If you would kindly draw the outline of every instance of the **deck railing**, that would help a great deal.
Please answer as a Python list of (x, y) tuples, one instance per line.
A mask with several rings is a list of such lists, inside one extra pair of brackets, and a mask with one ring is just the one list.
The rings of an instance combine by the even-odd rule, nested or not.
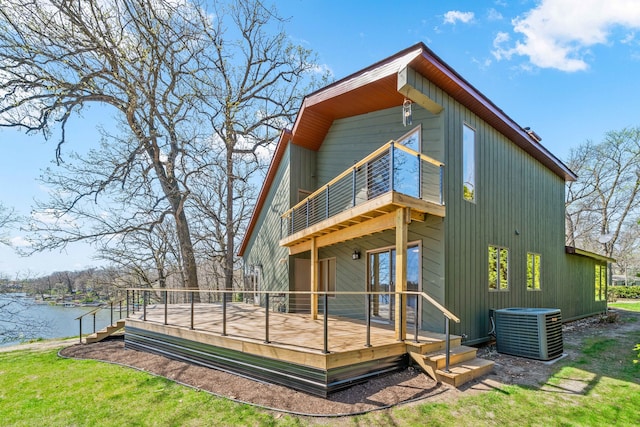
[[(365, 347), (372, 346), (371, 328), (377, 326), (389, 328), (394, 325), (391, 320), (395, 315), (395, 299), (400, 298), (402, 304), (406, 306), (407, 318), (402, 320), (409, 327), (413, 324), (413, 342), (420, 343), (420, 316), (416, 315), (416, 308), (425, 303), (436, 308), (436, 314), (443, 315), (445, 323), (446, 369), (449, 365), (450, 321), (461, 322), (456, 316), (424, 292), (315, 292), (293, 291), (252, 291), (250, 301), (259, 301), (259, 304), (247, 304), (245, 295), (237, 291), (133, 288), (127, 290), (127, 315), (143, 321), (152, 321), (196, 330), (200, 329), (226, 336), (261, 340), (265, 343), (272, 343), (273, 328), (286, 328), (285, 324), (272, 322), (271, 316), (291, 313), (302, 314), (310, 312), (311, 295), (318, 295), (323, 334), (321, 346), (311, 348), (326, 354), (331, 351), (330, 336), (334, 333), (338, 336), (340, 332), (330, 325), (330, 319), (356, 322), (364, 325), (366, 331), (361, 344)], [(282, 336), (278, 334), (277, 344), (301, 346), (297, 337), (290, 342), (282, 341)], [(253, 325), (252, 334), (237, 331), (246, 330), (245, 325)], [(234, 325), (241, 326), (229, 334), (229, 328)], [(200, 302), (196, 302), (196, 294), (200, 294)], [(216, 321), (210, 319), (212, 314), (216, 315)], [(252, 306), (256, 310), (248, 310), (246, 306)], [(383, 325), (385, 320), (389, 322), (387, 326)]]
[(443, 163), (423, 154), (419, 153), (392, 140), (346, 170), (287, 211), (282, 216), (282, 236), (289, 236), (310, 226), (386, 193), (393, 191), (444, 206), (443, 193)]
[[(92, 325), (93, 323), (92, 333), (96, 333), (96, 317), (97, 313), (108, 308), (104, 307), (98, 307), (94, 309), (81, 315), (74, 319), (79, 322), (79, 340), (82, 344), (83, 332), (83, 320), (85, 317), (92, 316)], [(122, 320), (123, 304), (127, 305), (127, 318), (128, 316), (128, 298), (126, 302), (125, 299), (122, 299), (117, 301), (113, 301), (113, 300), (109, 302), (110, 316), (110, 325), (114, 325), (114, 316), (116, 309), (118, 313), (116, 320)], [(119, 308), (114, 308), (117, 306)]]

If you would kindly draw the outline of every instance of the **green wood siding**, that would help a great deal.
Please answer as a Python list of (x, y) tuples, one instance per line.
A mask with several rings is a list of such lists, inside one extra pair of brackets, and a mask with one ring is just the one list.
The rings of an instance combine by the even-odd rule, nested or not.
[[(587, 298), (576, 298), (577, 294), (589, 288), (589, 262), (569, 262), (564, 252), (564, 181), (501, 134), (414, 71), (409, 79), (414, 86), (444, 107), (445, 163), (446, 203), (445, 238), (445, 306), (463, 320), (452, 329), (454, 333), (467, 335), (470, 343), (485, 340), (490, 329), (488, 316), (489, 310), (510, 307), (546, 307), (563, 309), (563, 318), (573, 317), (579, 313), (593, 312), (593, 303)], [(476, 130), (476, 202), (463, 201), (462, 166), (462, 131), (465, 123)], [(488, 248), (489, 244), (509, 248), (509, 291), (488, 291)], [(541, 255), (541, 291), (528, 291), (526, 284), (526, 252), (534, 252)]]
[(404, 127), (402, 123), (401, 106), (353, 117), (337, 120), (332, 125), (317, 155), (317, 168), (318, 186), (322, 186), (358, 161), (377, 149), (388, 141), (398, 139), (418, 125), (422, 123), (422, 152), (438, 160), (443, 160), (443, 140), (442, 119), (419, 107), (414, 104), (413, 115), (413, 125)]
[(283, 262), (279, 260), (288, 260), (288, 249), (279, 246), (281, 227), (280, 215), (290, 207), (291, 182), (289, 162), (291, 151), (289, 146), (281, 162), (272, 186), (269, 191), (268, 195), (244, 254), (243, 259), (245, 267), (258, 264), (262, 265), (261, 285), (263, 290), (289, 290), (289, 283), (288, 262)]
[(293, 206), (298, 203), (298, 191), (303, 190), (312, 192), (317, 188), (316, 179), (316, 153), (305, 148), (292, 144), (290, 147), (290, 165), (291, 195), (290, 204)]

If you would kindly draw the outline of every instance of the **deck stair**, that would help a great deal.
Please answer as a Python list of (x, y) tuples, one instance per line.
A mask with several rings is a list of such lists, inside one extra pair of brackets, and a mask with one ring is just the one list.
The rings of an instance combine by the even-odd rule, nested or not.
[(117, 332), (122, 330), (125, 326), (125, 320), (119, 320), (112, 325), (109, 325), (105, 328), (90, 335), (86, 336), (85, 341), (87, 344), (99, 342), (108, 337), (111, 336)]
[(427, 374), (437, 381), (446, 383), (455, 387), (458, 387), (472, 380), (491, 372), (495, 362), (476, 357), (477, 349), (473, 347), (465, 346), (460, 344), (460, 339), (452, 336), (450, 343), (450, 353), (449, 370), (446, 372), (446, 365), (445, 342), (432, 343), (427, 345), (413, 344), (408, 344), (408, 351), (410, 356), (423, 370)]

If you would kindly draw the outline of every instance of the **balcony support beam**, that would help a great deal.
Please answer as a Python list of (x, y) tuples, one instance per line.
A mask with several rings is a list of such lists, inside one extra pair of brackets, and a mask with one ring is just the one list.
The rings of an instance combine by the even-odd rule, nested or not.
[[(408, 230), (411, 219), (410, 208), (401, 208), (395, 211), (396, 240), (395, 283), (395, 288), (396, 292), (407, 292), (407, 261), (408, 239)], [(403, 342), (406, 338), (406, 305), (403, 299), (403, 293), (396, 293), (395, 302), (395, 327), (396, 339)]]

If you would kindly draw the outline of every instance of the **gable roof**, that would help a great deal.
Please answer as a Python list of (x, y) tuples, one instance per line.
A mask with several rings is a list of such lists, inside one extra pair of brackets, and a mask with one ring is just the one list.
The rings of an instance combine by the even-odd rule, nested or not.
[(492, 102), (463, 78), (424, 44), (420, 42), (364, 69), (335, 82), (305, 97), (295, 122), (291, 131), (284, 131), (278, 143), (246, 232), (237, 255), (242, 256), (247, 246), (285, 150), (289, 142), (313, 150), (318, 150), (335, 120), (402, 105), (406, 96), (397, 89), (397, 73), (404, 68), (411, 67), (528, 153), (565, 181), (573, 181), (578, 178), (567, 166), (550, 152), (535, 138), (508, 116)]

